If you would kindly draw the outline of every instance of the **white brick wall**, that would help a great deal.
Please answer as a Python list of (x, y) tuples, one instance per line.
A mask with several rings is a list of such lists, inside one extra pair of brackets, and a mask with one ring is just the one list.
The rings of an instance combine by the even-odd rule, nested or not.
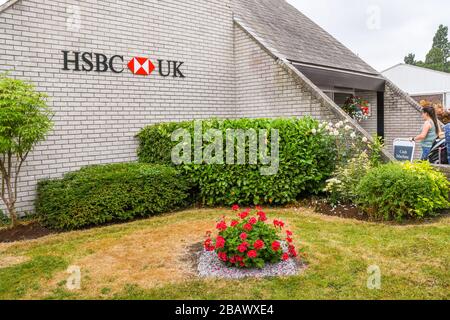
[[(385, 98), (385, 142), (386, 150), (392, 153), (393, 151), (393, 143), (396, 138), (410, 138), (418, 135), (424, 122), (419, 111), (415, 110), (413, 106), (403, 97), (395, 91), (390, 85), (386, 85)], [(416, 150), (415, 159), (420, 159), (422, 151), (419, 143), (417, 145)]]
[[(233, 41), (233, 21), (229, 0), (152, 0), (140, 1), (122, 0), (118, 1), (98, 0), (22, 0), (0, 13), (0, 72), (9, 71), (11, 76), (34, 82), (39, 90), (49, 94), (51, 107), (55, 112), (55, 127), (48, 140), (39, 145), (30, 157), (24, 170), (20, 184), (21, 195), (19, 202), (21, 211), (33, 209), (36, 180), (49, 177), (56, 177), (85, 165), (102, 163), (130, 161), (136, 158), (136, 142), (134, 136), (141, 128), (150, 123), (198, 118), (219, 117), (234, 117), (236, 113)], [(161, 78), (156, 72), (149, 77), (135, 76), (127, 70), (122, 74), (62, 71), (63, 63), (61, 50), (73, 50), (104, 53), (108, 56), (117, 54), (125, 56), (125, 63), (134, 56), (150, 57), (154, 61), (158, 59), (171, 59), (186, 62), (182, 68), (186, 78)], [(72, 5), (78, 5), (81, 15), (81, 27), (79, 31), (72, 31), (66, 27)]]
[[(40, 144), (30, 156), (20, 182), (19, 209), (23, 212), (32, 210), (37, 180), (56, 177), (86, 165), (136, 160), (136, 142), (135, 136), (142, 127), (151, 123), (215, 117), (222, 118), (249, 117), (311, 116), (328, 120), (336, 120), (335, 115), (316, 94), (311, 94), (311, 87), (292, 75), (238, 26), (234, 25), (229, 0), (150, 0), (140, 1), (122, 0), (118, 1), (96, 0), (22, 0), (0, 13), (0, 72), (9, 71), (12, 76), (33, 82), (39, 90), (49, 94), (51, 107), (55, 112), (55, 128), (46, 141)], [(97, 52), (111, 56), (117, 54), (125, 56), (125, 63), (134, 56), (143, 56), (153, 59), (168, 59), (184, 61), (183, 71), (187, 78), (162, 78), (156, 72), (148, 77), (132, 75), (127, 69), (123, 74), (63, 71), (62, 50)], [(388, 96), (387, 126), (388, 140), (399, 134), (406, 123), (397, 128), (396, 110), (411, 114), (411, 108), (401, 101), (398, 110), (395, 98)], [(81, 15), (81, 26), (79, 32), (67, 29), (67, 22), (73, 5), (78, 5)], [(408, 131), (416, 127), (408, 123)]]

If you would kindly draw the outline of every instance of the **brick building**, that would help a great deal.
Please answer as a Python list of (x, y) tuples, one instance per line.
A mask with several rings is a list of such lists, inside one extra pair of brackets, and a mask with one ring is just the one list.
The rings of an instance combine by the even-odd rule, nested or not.
[(55, 128), (46, 141), (41, 143), (29, 157), (20, 182), (20, 207), (22, 211), (32, 210), (37, 180), (58, 176), (86, 165), (136, 160), (136, 133), (146, 125), (159, 122), (216, 117), (221, 118), (299, 116), (310, 115), (323, 120), (351, 120), (338, 106), (346, 95), (353, 93), (368, 98), (372, 108), (372, 118), (360, 124), (352, 122), (353, 127), (368, 137), (375, 133), (385, 137), (388, 152), (392, 147), (393, 138), (415, 136), (422, 123), (417, 103), (314, 23), (283, 0), (147, 0), (143, 1), (77, 0), (10, 0), (0, 7), (0, 72), (8, 71), (11, 76), (32, 82), (51, 97), (49, 102), (55, 113)]

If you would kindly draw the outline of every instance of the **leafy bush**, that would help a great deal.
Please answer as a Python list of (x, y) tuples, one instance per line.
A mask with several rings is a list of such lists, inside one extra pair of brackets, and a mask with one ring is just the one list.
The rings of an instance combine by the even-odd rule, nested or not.
[(0, 209), (0, 227), (6, 225), (10, 225), (11, 222), (9, 217), (5, 214), (1, 208)]
[[(208, 233), (204, 246), (206, 251), (216, 251), (218, 258), (230, 267), (247, 268), (263, 268), (266, 263), (276, 263), (283, 260), (287, 260), (298, 255), (295, 246), (293, 245), (292, 232), (286, 230), (286, 237), (283, 244), (279, 232), (284, 228), (284, 223), (278, 220), (274, 220), (273, 225), (267, 223), (267, 219), (266, 215), (261, 208), (257, 208), (255, 216), (251, 216), (252, 212), (248, 209), (238, 214), (238, 218), (234, 220), (228, 225), (224, 219), (219, 222), (216, 227), (220, 231), (214, 241)], [(238, 211), (240, 207), (234, 206), (234, 211)]]
[(34, 86), (20, 80), (9, 78), (0, 73), (0, 182), (1, 186), (0, 191), (0, 198), (3, 202), (10, 218), (11, 226), (17, 225), (19, 215), (16, 208), (16, 204), (18, 199), (19, 185), (19, 180), (23, 166), (28, 156), (36, 144), (44, 140), (46, 136), (52, 127), (52, 119), (53, 114), (47, 105), (47, 98), (45, 94), (37, 92)]
[(404, 218), (422, 218), (437, 214), (439, 210), (446, 209), (450, 206), (448, 199), (450, 185), (445, 176), (441, 173), (433, 169), (429, 163), (424, 162), (414, 163), (392, 163), (381, 166), (370, 171), (361, 181), (356, 189), (357, 197), (356, 201), (359, 206), (373, 218), (388, 220), (392, 219), (401, 220)]
[(376, 166), (382, 163), (382, 151), (384, 147), (381, 138), (375, 137), (374, 142), (369, 141), (366, 137), (362, 136), (355, 132), (348, 122), (341, 121), (336, 123), (328, 123), (324, 122), (319, 125), (319, 133), (330, 135), (334, 140), (333, 146), (335, 149), (336, 158), (334, 159), (336, 166), (345, 166), (351, 160), (363, 153), (367, 153), (372, 164)]
[[(278, 174), (262, 176), (260, 169), (265, 166), (261, 164), (232, 165), (222, 164), (185, 164), (178, 167), (199, 187), (201, 200), (204, 204), (211, 205), (254, 204), (284, 204), (297, 200), (302, 193), (316, 194), (322, 191), (325, 181), (334, 170), (336, 145), (334, 139), (327, 132), (319, 130), (319, 122), (309, 118), (302, 119), (251, 119), (229, 120), (222, 121), (214, 120), (202, 121), (203, 133), (212, 128), (222, 131), (224, 138), (228, 129), (266, 129), (270, 133), (273, 128), (279, 131), (280, 143), (279, 156), (280, 160)], [(159, 124), (146, 127), (138, 134), (139, 142), (138, 154), (140, 162), (147, 163), (171, 164), (171, 149), (179, 143), (171, 141), (171, 135), (176, 129), (183, 128), (188, 130), (193, 138), (194, 122)], [(248, 159), (248, 149), (249, 143), (247, 138), (246, 145), (246, 159)], [(272, 139), (269, 134), (268, 140)]]
[(357, 188), (360, 181), (372, 168), (372, 164), (366, 152), (363, 152), (357, 157), (351, 160), (345, 165), (339, 165), (333, 175), (332, 179), (327, 180), (325, 191), (328, 195), (328, 200), (332, 205), (345, 204), (349, 204), (353, 203), (357, 197)]
[(188, 204), (189, 198), (190, 183), (173, 168), (158, 165), (132, 164), (116, 164), (101, 166), (93, 166), (84, 168), (79, 171), (67, 174), (61, 179), (43, 181), (39, 183), (36, 207), (38, 215), (43, 224), (54, 229), (70, 230), (90, 226), (99, 225), (111, 222), (124, 221), (139, 217), (145, 217), (155, 215), (184, 207)]

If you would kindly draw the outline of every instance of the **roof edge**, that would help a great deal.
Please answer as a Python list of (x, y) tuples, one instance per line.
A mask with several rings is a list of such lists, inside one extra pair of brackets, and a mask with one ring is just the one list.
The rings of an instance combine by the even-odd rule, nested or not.
[(397, 64), (396, 64), (388, 68), (387, 69), (380, 72), (382, 74), (385, 72), (389, 71), (399, 66), (406, 65), (403, 63), (399, 63)]
[(441, 75), (448, 76), (450, 77), (450, 73), (432, 69), (427, 68), (409, 64), (403, 63), (399, 63), (381, 72), (382, 73), (389, 71), (395, 68), (400, 66), (404, 66), (409, 68), (423, 70), (427, 72), (436, 73)]
[[(254, 33), (252, 29), (248, 27), (238, 18), (234, 15), (234, 21), (238, 27), (239, 27), (257, 43), (261, 46), (260, 47), (276, 60), (281, 67), (289, 74), (302, 83), (311, 93), (316, 98), (333, 112), (337, 118), (348, 121), (353, 127), (370, 141), (374, 143), (374, 138), (344, 111), (329, 97), (313, 83), (291, 63), (287, 58), (283, 56), (276, 50), (265, 44), (264, 40), (263, 40)], [(382, 149), (382, 154), (386, 160), (393, 161), (394, 157), (388, 152)]]
[(293, 63), (295, 65), (303, 66), (311, 68), (339, 72), (349, 74), (357, 75), (374, 78), (383, 79), (384, 79), (382, 75), (378, 73), (379, 74), (374, 74), (356, 71), (351, 70), (347, 69), (337, 68), (325, 66), (314, 64), (299, 62), (293, 60), (289, 60), (289, 62)]
[(1, 5), (0, 6), (0, 13), (4, 11), (8, 8), (13, 5), (19, 1), (21, 0), (8, 0), (7, 2)]

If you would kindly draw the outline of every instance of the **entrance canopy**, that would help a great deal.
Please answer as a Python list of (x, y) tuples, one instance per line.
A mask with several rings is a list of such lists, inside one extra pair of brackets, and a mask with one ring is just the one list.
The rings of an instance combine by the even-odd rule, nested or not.
[(374, 74), (362, 73), (351, 71), (335, 69), (324, 67), (315, 66), (298, 63), (293, 63), (294, 66), (316, 85), (320, 87), (334, 87), (381, 92), (385, 92), (385, 79), (378, 75)]

